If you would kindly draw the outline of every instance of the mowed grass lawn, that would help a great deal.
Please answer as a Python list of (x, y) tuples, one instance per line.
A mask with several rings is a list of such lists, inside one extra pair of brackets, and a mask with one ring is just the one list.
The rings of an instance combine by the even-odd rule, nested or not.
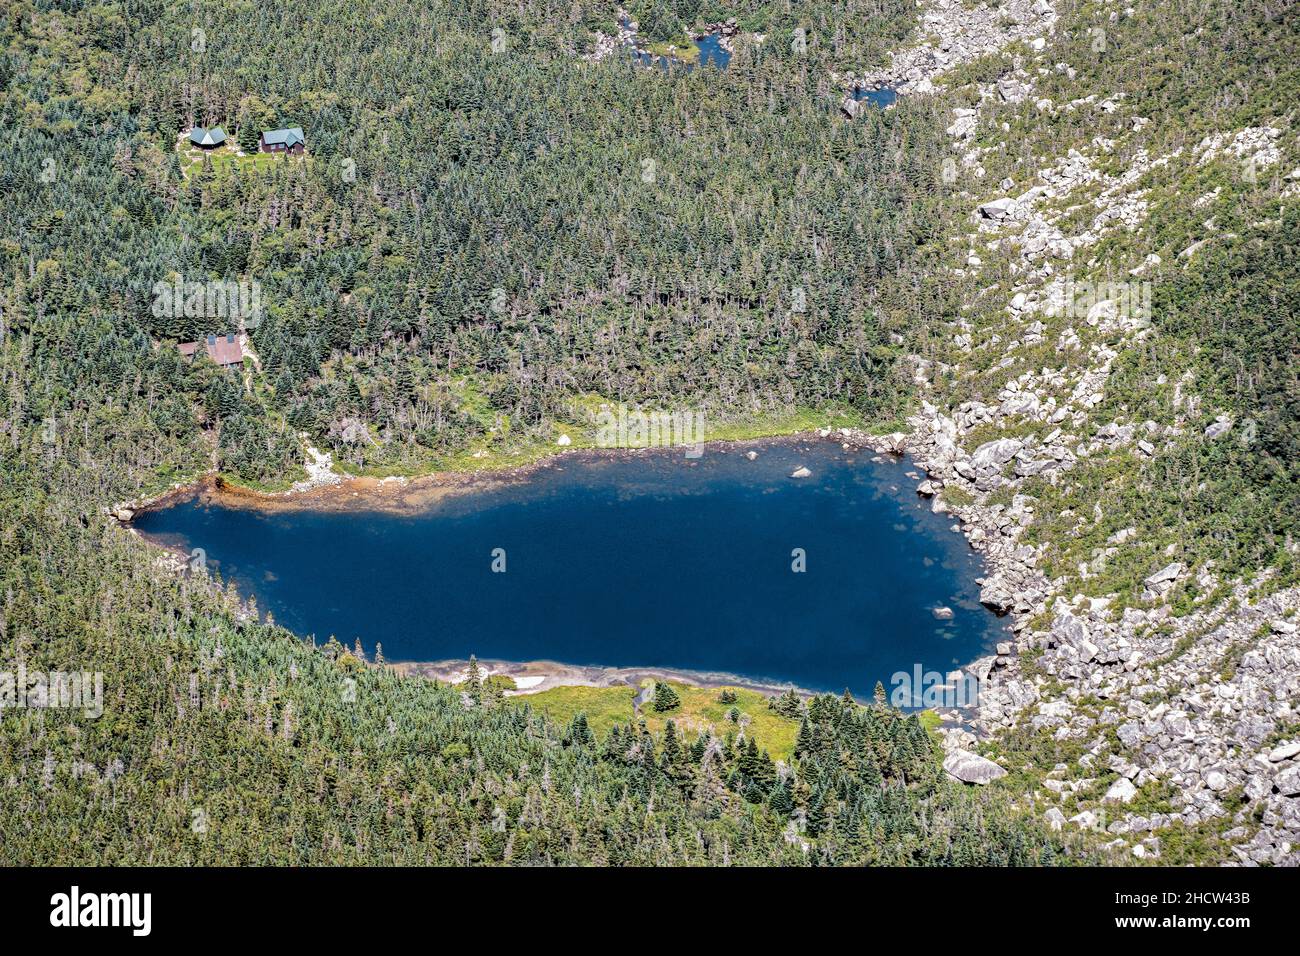
[[(721, 688), (700, 688), (669, 681), (681, 700), (680, 706), (663, 713), (656, 712), (649, 700), (641, 707), (641, 716), (652, 733), (661, 734), (668, 720), (673, 720), (687, 743), (693, 742), (700, 730), (708, 730), (720, 738), (738, 734), (742, 725), (732, 722), (727, 716), (733, 707), (740, 711), (747, 735), (752, 736), (760, 748), (767, 750), (773, 759), (790, 759), (800, 722), (779, 716), (768, 708), (767, 696), (757, 691), (735, 688), (737, 699), (733, 705), (720, 702)], [(562, 687), (514, 698), (546, 713), (559, 724), (566, 725), (579, 713), (585, 713), (590, 727), (601, 740), (613, 726), (634, 721), (634, 688), (625, 685), (613, 687)]]

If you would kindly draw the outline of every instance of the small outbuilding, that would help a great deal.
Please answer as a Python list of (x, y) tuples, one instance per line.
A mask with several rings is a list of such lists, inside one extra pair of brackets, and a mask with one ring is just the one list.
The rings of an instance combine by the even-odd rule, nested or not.
[(196, 126), (191, 129), (188, 137), (191, 144), (202, 149), (212, 149), (223, 145), (227, 140), (226, 134), (220, 126), (208, 129)]
[(259, 151), (265, 153), (277, 153), (284, 152), (300, 155), (305, 151), (305, 136), (303, 130), (297, 127), (266, 131), (262, 132), (259, 139)]

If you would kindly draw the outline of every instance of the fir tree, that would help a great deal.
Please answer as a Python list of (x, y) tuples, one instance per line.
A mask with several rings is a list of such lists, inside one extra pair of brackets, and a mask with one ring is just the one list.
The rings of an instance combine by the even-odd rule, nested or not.
[(463, 683), (465, 692), (477, 703), (481, 703), (483, 686), (480, 668), (475, 656), (471, 655), (468, 666), (466, 679)]
[(667, 682), (659, 681), (655, 686), (653, 697), (653, 707), (656, 712), (665, 712), (680, 706), (681, 702), (679, 695)]
[(821, 836), (826, 830), (829, 819), (829, 813), (826, 805), (827, 801), (825, 791), (818, 791), (814, 796), (808, 809), (806, 825), (806, 832), (809, 837), (815, 838)]
[(794, 808), (793, 796), (785, 782), (781, 782), (771, 792), (769, 799), (769, 807), (782, 818), (788, 817)]

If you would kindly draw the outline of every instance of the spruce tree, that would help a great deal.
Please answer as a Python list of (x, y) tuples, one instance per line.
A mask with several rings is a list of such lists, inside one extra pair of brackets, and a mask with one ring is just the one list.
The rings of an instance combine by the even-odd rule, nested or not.
[(824, 790), (816, 793), (813, 798), (808, 810), (806, 826), (806, 834), (811, 837), (818, 837), (825, 832), (829, 819), (829, 815), (826, 805), (826, 795)]
[(590, 727), (585, 713), (580, 712), (572, 719), (565, 738), (565, 745), (580, 747), (589, 747), (595, 743), (595, 737)]
[(471, 655), (469, 662), (466, 679), (464, 683), (464, 689), (476, 703), (481, 703), (483, 686), (480, 668), (475, 656)]
[(680, 706), (681, 702), (679, 695), (668, 683), (659, 680), (656, 684), (653, 699), (653, 707), (656, 712), (665, 712)]
[(769, 797), (769, 805), (773, 811), (783, 818), (788, 817), (794, 808), (793, 797), (784, 780), (774, 788)]
[(797, 734), (795, 748), (795, 754), (802, 757), (810, 755), (812, 751), (813, 737), (811, 728), (807, 718), (802, 720)]

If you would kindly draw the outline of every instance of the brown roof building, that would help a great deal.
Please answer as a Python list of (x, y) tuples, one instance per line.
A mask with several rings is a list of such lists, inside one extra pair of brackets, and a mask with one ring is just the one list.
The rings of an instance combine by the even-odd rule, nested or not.
[(213, 362), (223, 367), (241, 366), (243, 359), (242, 347), (237, 335), (232, 332), (223, 336), (209, 334), (203, 342), (181, 343), (178, 347), (182, 355), (192, 359), (201, 348)]

